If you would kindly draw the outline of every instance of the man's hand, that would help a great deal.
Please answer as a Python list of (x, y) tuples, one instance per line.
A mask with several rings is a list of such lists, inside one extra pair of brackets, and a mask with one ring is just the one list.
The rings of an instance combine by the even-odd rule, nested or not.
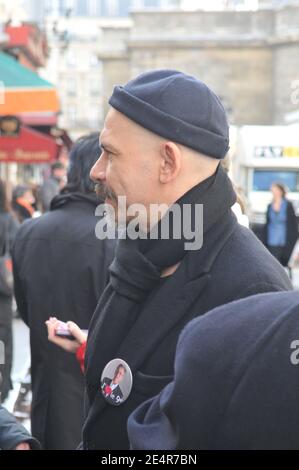
[(31, 450), (30, 446), (28, 442), (22, 442), (18, 444), (14, 449), (15, 450)]
[(56, 317), (51, 317), (46, 323), (48, 331), (48, 339), (52, 342), (68, 352), (75, 353), (82, 343), (86, 342), (87, 338), (87, 334), (80, 329), (74, 322), (68, 321), (67, 325), (70, 332), (76, 339), (72, 340), (60, 337), (55, 334), (56, 330), (60, 326), (60, 322)]

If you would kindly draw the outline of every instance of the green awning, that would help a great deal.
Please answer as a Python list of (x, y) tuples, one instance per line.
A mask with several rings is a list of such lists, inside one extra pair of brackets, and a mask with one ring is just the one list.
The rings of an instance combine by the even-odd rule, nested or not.
[(20, 64), (17, 60), (7, 54), (0, 52), (0, 91), (1, 95), (0, 106), (0, 115), (18, 115), (24, 113), (57, 113), (59, 110), (59, 102), (55, 86), (40, 77), (34, 72)]
[(0, 52), (0, 79), (5, 87), (14, 88), (22, 88), (26, 87), (33, 88), (54, 88), (54, 86), (49, 82), (45, 80), (40, 77), (34, 72), (20, 64), (18, 61), (9, 55), (2, 52)]

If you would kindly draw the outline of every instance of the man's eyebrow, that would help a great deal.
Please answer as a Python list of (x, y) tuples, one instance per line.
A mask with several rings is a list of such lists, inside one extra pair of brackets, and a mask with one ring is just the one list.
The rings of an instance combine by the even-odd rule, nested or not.
[(100, 148), (101, 148), (106, 151), (111, 151), (115, 153), (118, 153), (118, 150), (111, 145), (111, 144), (100, 142)]

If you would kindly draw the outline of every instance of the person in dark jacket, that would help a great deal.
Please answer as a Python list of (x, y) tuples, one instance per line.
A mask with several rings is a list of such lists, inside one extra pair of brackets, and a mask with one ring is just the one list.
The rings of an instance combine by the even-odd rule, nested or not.
[[(131, 412), (143, 401), (158, 394), (173, 378), (175, 349), (179, 335), (187, 322), (215, 307), (236, 299), (262, 292), (292, 289), (291, 284), (283, 268), (248, 229), (239, 225), (231, 209), (237, 198), (229, 178), (219, 162), (227, 152), (229, 143), (228, 124), (224, 109), (217, 96), (203, 83), (195, 78), (173, 70), (157, 70), (144, 73), (124, 86), (116, 86), (109, 102), (112, 107), (109, 111), (100, 138), (102, 154), (90, 173), (110, 208), (109, 221), (114, 217), (128, 224), (117, 245), (115, 257), (110, 268), (110, 281), (98, 304), (90, 325), (85, 357), (86, 394), (85, 401), (85, 421), (83, 429), (83, 449), (128, 449), (127, 420)], [(101, 375), (108, 363), (116, 358), (127, 365), (133, 374), (133, 386), (130, 394), (118, 408), (107, 402), (100, 389)], [(163, 203), (165, 208), (158, 224), (148, 219), (153, 203)], [(132, 217), (135, 202), (143, 205), (137, 226)], [(49, 339), (57, 344), (64, 345), (53, 334), (54, 325), (48, 322)], [(126, 196), (126, 206), (119, 201), (118, 196)], [(125, 224), (119, 223), (121, 230)], [(165, 228), (169, 229), (167, 238)]]
[(65, 179), (66, 171), (65, 167), (62, 162), (57, 161), (51, 165), (51, 175), (43, 184), (40, 189), (39, 193), (39, 197), (41, 205), (42, 211), (45, 212), (50, 210), (50, 205), (53, 198), (58, 194), (65, 184)]
[(268, 205), (266, 216), (266, 245), (271, 253), (284, 267), (288, 267), (290, 258), (298, 237), (298, 223), (292, 203), (286, 199), (286, 188), (281, 183), (274, 183), (271, 187), (271, 191), (273, 195), (273, 199), (272, 203)]
[(17, 220), (21, 223), (25, 222), (24, 221), (33, 217), (35, 211), (33, 206), (35, 201), (31, 188), (27, 185), (19, 185), (14, 188), (12, 198), (12, 208), (16, 215)]
[(21, 424), (17, 422), (13, 415), (10, 414), (4, 407), (0, 405), (0, 450), (39, 450), (40, 446), (39, 442), (31, 436), (25, 428)]
[[(12, 387), (11, 376), (13, 347), (12, 330), (12, 320), (13, 318), (12, 303), (13, 292), (5, 292), (0, 290), (0, 341), (4, 342), (5, 360), (3, 365), (0, 361), (0, 372), (2, 375), (1, 400), (3, 401), (7, 398), (9, 391)], [(11, 213), (6, 194), (6, 190), (4, 182), (0, 180), (0, 252), (2, 256), (11, 252), (12, 247), (19, 225), (17, 221)]]
[(172, 450), (193, 449), (210, 450), (223, 449), (227, 450), (282, 449), (299, 450), (299, 407), (298, 398), (299, 376), (299, 292), (278, 292), (257, 295), (216, 308), (205, 315), (190, 322), (183, 331), (178, 342), (176, 354), (173, 381), (165, 387), (159, 395), (138, 407), (128, 419), (128, 432), (132, 449), (156, 449)]
[(37, 219), (24, 223), (19, 232), (13, 248), (13, 260), (16, 302), (21, 316), (30, 329), (32, 389), (32, 433), (41, 443), (44, 449), (74, 449), (80, 440), (83, 417), (83, 402), (84, 382), (82, 374), (75, 358), (48, 344), (45, 321), (50, 315), (57, 315), (63, 320), (72, 320), (80, 324), (84, 329), (88, 329), (90, 320), (99, 298), (107, 283), (107, 270), (113, 256), (114, 242), (110, 240), (99, 240), (95, 234), (95, 227), (98, 220), (95, 216), (95, 210), (99, 202), (89, 177), (90, 168), (98, 157), (99, 147), (98, 134), (81, 138), (71, 150), (67, 184), (63, 191), (52, 200), (50, 212)]

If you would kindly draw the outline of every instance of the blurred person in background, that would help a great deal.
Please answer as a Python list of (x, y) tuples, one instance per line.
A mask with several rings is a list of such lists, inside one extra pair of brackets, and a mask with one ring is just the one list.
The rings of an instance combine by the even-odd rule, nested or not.
[(39, 185), (33, 181), (30, 181), (29, 185), (32, 192), (34, 198), (34, 202), (32, 205), (34, 209), (34, 217), (40, 216), (41, 214), (41, 210), (40, 191), (40, 185)]
[[(0, 371), (2, 375), (1, 400), (4, 401), (7, 397), (9, 391), (12, 387), (11, 380), (12, 356), (12, 319), (13, 315), (12, 308), (12, 301), (13, 293), (12, 289), (3, 289), (2, 283), (1, 281), (0, 296), (0, 341), (4, 342), (5, 350), (5, 364), (0, 364)], [(0, 180), (0, 255), (3, 262), (0, 267), (1, 270), (6, 269), (7, 263), (12, 262), (9, 258), (12, 245), (16, 235), (19, 225), (11, 213), (6, 195), (6, 190), (4, 182)], [(1, 271), (1, 278), (3, 274)]]
[[(249, 228), (249, 220), (246, 209), (246, 202), (243, 189), (241, 187), (237, 186), (233, 183), (234, 191), (235, 189), (237, 199), (235, 203), (232, 207), (232, 210), (236, 216), (239, 224), (240, 224), (248, 228)], [(221, 164), (224, 169), (228, 175), (229, 177), (229, 173), (231, 166), (231, 159), (229, 154), (225, 156), (225, 157), (221, 162)]]
[(41, 207), (43, 212), (46, 212), (50, 210), (50, 205), (53, 198), (61, 191), (65, 184), (66, 172), (65, 166), (62, 162), (56, 161), (58, 162), (53, 163), (51, 167), (51, 175), (43, 184), (40, 189), (39, 198), (40, 196)]
[(68, 168), (69, 160), (69, 153), (73, 143), (69, 142), (68, 145), (63, 145), (60, 150), (59, 153), (57, 160), (59, 162), (63, 164), (65, 168)]
[(114, 242), (109, 240), (100, 240), (95, 237), (95, 226), (99, 219), (95, 217), (95, 209), (100, 202), (94, 191), (94, 185), (89, 177), (90, 170), (98, 158), (100, 151), (97, 133), (78, 140), (72, 149), (66, 187), (52, 200), (50, 211), (38, 218), (27, 222), (21, 227), (14, 245), (13, 256), (16, 301), (21, 317), (30, 329), (32, 390), (32, 402), (31, 425), (32, 434), (41, 442), (44, 449), (74, 449), (80, 443), (83, 420), (83, 407), (84, 379), (75, 357), (66, 353), (48, 342), (45, 321), (54, 314), (64, 321), (72, 320), (87, 330), (98, 300), (108, 281), (108, 267), (112, 260), (114, 249)]
[(291, 277), (291, 270), (289, 266), (289, 261), (298, 237), (298, 223), (292, 203), (286, 198), (287, 191), (283, 184), (277, 182), (271, 185), (271, 190), (273, 198), (271, 203), (268, 206), (266, 214), (266, 234), (265, 232), (266, 245), (273, 256), (285, 267), (287, 267)]
[(25, 220), (33, 217), (35, 210), (33, 206), (35, 201), (32, 191), (29, 185), (18, 185), (13, 189), (12, 200), (12, 208), (16, 216), (17, 220), (21, 223)]
[(246, 207), (245, 199), (242, 188), (235, 185), (233, 185), (236, 193), (237, 199), (236, 203), (232, 206), (232, 210), (236, 216), (239, 224), (240, 224), (248, 228), (249, 228), (249, 219), (247, 214)]

